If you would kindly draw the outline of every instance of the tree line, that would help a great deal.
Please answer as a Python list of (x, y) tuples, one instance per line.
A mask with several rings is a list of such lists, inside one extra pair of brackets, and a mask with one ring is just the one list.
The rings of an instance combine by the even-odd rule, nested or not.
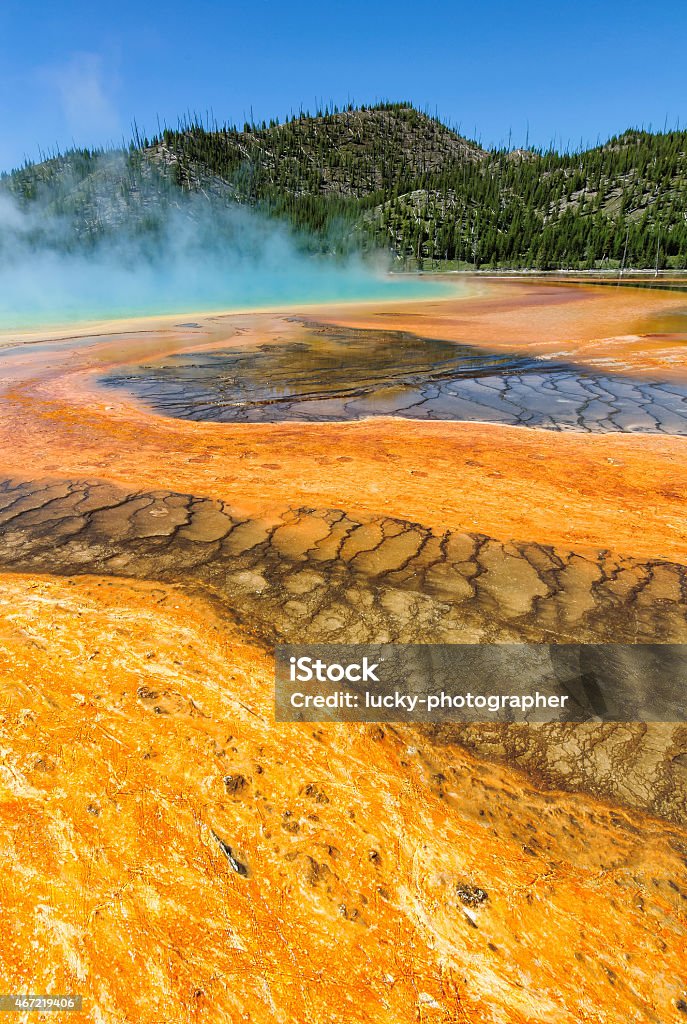
[(58, 212), (69, 211), (84, 238), (113, 230), (128, 219), (136, 221), (138, 231), (153, 230), (156, 204), (173, 204), (178, 193), (200, 193), (213, 202), (246, 204), (289, 223), (305, 247), (329, 253), (386, 249), (403, 265), (551, 269), (687, 267), (687, 132), (632, 130), (585, 151), (485, 149), (407, 103), (385, 103), (367, 107), (326, 108), (311, 114), (301, 111), (281, 121), (216, 126), (193, 116), (148, 138), (136, 129), (129, 149), (114, 153), (76, 149), (18, 169), (0, 182), (25, 204), (46, 196)]

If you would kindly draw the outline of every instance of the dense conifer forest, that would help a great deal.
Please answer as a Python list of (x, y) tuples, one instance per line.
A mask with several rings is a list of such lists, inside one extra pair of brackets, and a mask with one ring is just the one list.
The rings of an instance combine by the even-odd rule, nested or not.
[(148, 139), (136, 130), (129, 149), (101, 151), (74, 150), (26, 165), (0, 179), (0, 191), (10, 192), (25, 209), (40, 211), (34, 229), (38, 237), (50, 230), (54, 247), (76, 248), (124, 230), (153, 241), (169, 208), (184, 209), (187, 200), (224, 206), (246, 205), (289, 224), (305, 248), (328, 253), (388, 250), (398, 265), (409, 268), (511, 268), (552, 269), (687, 268), (687, 132), (630, 130), (592, 149), (565, 153), (528, 149), (485, 149), (407, 103), (387, 104), (297, 114), (284, 121), (209, 128), (197, 117)]

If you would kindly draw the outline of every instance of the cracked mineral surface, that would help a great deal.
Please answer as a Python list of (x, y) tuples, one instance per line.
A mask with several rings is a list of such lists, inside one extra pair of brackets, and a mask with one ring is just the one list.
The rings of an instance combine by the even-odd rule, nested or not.
[(480, 280), (468, 297), (421, 303), (179, 318), (6, 338), (0, 351), (0, 832), (5, 869), (0, 884), (0, 988), (7, 992), (74, 992), (84, 996), (84, 1018), (98, 1022), (221, 1021), (344, 1022), (674, 1022), (687, 998), (687, 729), (676, 723), (427, 726), (275, 724), (270, 646), (275, 641), (687, 642), (687, 534), (683, 394), (687, 394), (685, 295), (628, 288)]
[(168, 361), (108, 375), (107, 384), (128, 388), (158, 411), (182, 418), (220, 422), (340, 421), (380, 415), (439, 420), (478, 421), (583, 432), (631, 431), (684, 435), (687, 431), (687, 385), (675, 382), (646, 380), (599, 373), (548, 359), (488, 352), (475, 347), (421, 337), (402, 331), (343, 328), (307, 323), (301, 339), (281, 344), (276, 341), (249, 350), (237, 348), (192, 355), (173, 355)]

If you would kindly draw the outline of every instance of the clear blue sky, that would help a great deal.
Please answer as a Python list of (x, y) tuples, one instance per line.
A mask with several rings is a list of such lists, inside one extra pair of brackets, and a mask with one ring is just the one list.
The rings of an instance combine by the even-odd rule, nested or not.
[(687, 0), (567, 2), (456, 0), (450, 3), (365, 0), (303, 2), (178, 0), (120, 0), (116, 3), (79, 0), (4, 0), (0, 6), (0, 169), (7, 169), (55, 145), (93, 145), (128, 138), (133, 119), (151, 133), (158, 119), (172, 123), (187, 110), (212, 111), (217, 119), (242, 122), (252, 111), (256, 120), (329, 101), (343, 103), (408, 98), (457, 125), (487, 145), (511, 142), (540, 145), (594, 142), (633, 125), (687, 125)]

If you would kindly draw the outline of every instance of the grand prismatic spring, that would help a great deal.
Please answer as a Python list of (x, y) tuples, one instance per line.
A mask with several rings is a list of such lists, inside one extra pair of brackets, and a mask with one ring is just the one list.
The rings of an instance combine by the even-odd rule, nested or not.
[(81, 992), (85, 1019), (101, 1022), (498, 1022), (564, 1024), (580, 1021), (673, 1023), (687, 1018), (687, 728), (673, 724), (403, 725), (275, 723), (272, 652), (274, 642), (687, 642), (687, 298), (680, 290), (484, 278), (427, 299), (162, 318), (6, 334), (0, 356), (0, 616), (2, 850), (0, 941), (4, 990)]

